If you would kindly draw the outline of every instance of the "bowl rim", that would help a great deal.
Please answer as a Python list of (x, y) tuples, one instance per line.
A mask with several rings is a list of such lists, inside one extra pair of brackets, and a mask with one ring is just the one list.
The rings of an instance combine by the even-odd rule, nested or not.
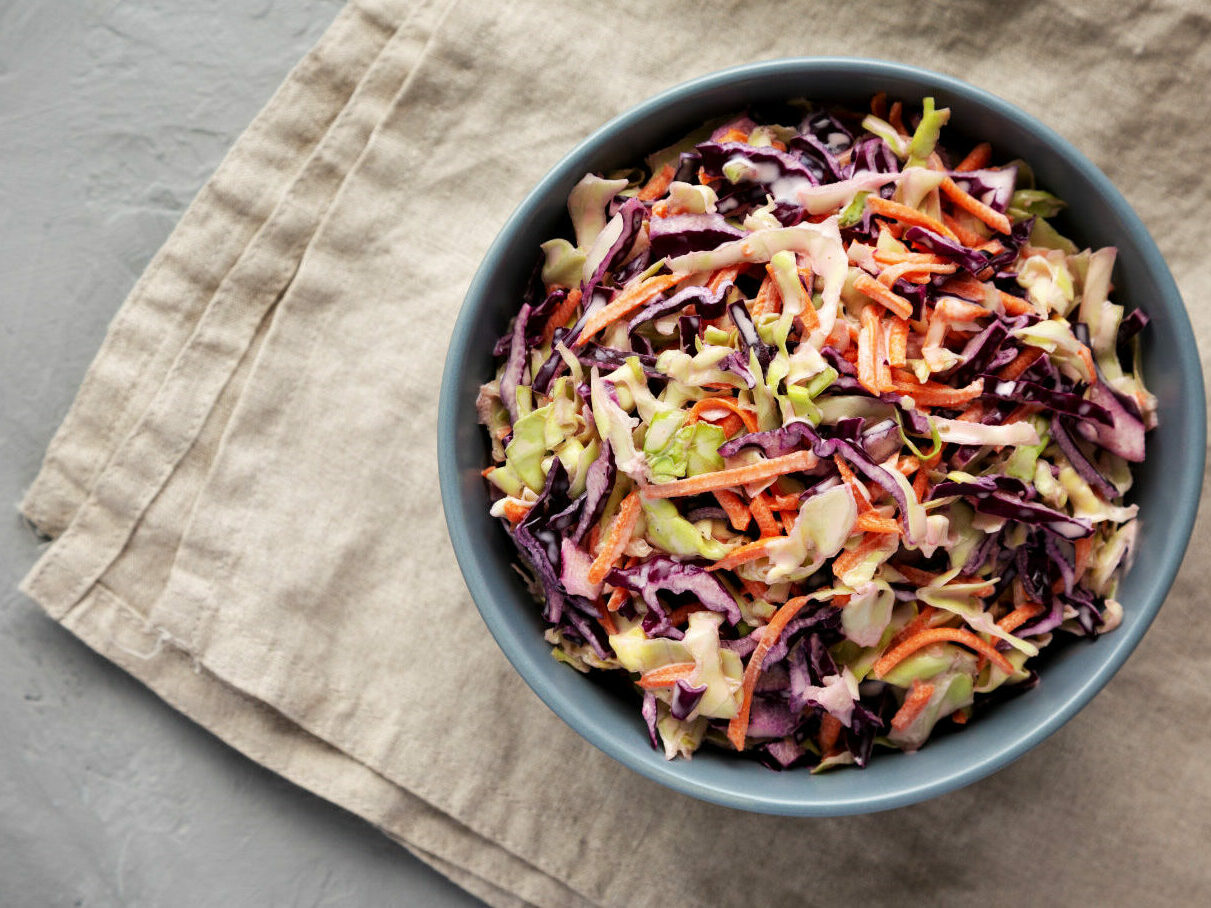
[[(454, 327), (443, 371), (438, 412), (439, 485), (449, 534), (461, 572), (481, 616), (502, 651), (534, 693), (583, 738), (630, 769), (679, 792), (720, 805), (761, 813), (823, 817), (888, 810), (953, 791), (995, 772), (1025, 754), (1068, 722), (1117, 672), (1145, 634), (1167, 596), (1187, 548), (1198, 508), (1206, 448), (1206, 407), (1199, 355), (1184, 302), (1160, 251), (1146, 226), (1107, 176), (1068, 140), (1023, 110), (988, 91), (951, 76), (907, 64), (862, 57), (791, 57), (737, 65), (678, 83), (619, 113), (565, 153), (516, 207), (485, 254), (467, 290)], [(616, 133), (685, 98), (745, 80), (789, 71), (807, 78), (825, 73), (875, 75), (889, 80), (906, 79), (952, 95), (1010, 121), (1036, 137), (1082, 177), (1122, 221), (1124, 230), (1138, 239), (1143, 267), (1165, 299), (1166, 314), (1174, 319), (1179, 345), (1174, 357), (1188, 368), (1181, 371), (1181, 397), (1170, 418), (1185, 419), (1189, 446), (1177, 484), (1194, 489), (1166, 520), (1178, 530), (1182, 545), (1164, 549), (1146, 601), (1132, 605), (1141, 617), (1132, 628), (1099, 639), (1104, 658), (1047, 717), (1027, 732), (989, 750), (986, 757), (915, 783), (858, 797), (813, 798), (813, 785), (804, 785), (804, 797), (787, 800), (701, 782), (675, 764), (635, 759), (632, 742), (623, 742), (597, 725), (590, 712), (561, 685), (549, 683), (537, 661), (521, 643), (529, 629), (509, 620), (496, 607), (492, 586), (475, 554), (475, 546), (457, 503), (462, 495), (457, 467), (458, 386), (467, 367), (472, 324), (477, 313), (469, 301), (484, 298), (488, 280), (511, 235), (526, 223), (534, 207), (565, 179), (568, 167)]]

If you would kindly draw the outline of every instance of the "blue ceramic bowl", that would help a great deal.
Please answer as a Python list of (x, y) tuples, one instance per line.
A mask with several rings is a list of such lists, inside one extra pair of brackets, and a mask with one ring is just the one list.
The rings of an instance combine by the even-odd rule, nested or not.
[[(830, 816), (894, 808), (948, 792), (986, 776), (1021, 756), (1063, 725), (1105, 685), (1133, 650), (1158, 612), (1181, 562), (1195, 516), (1204, 466), (1205, 408), (1199, 358), (1183, 302), (1158, 249), (1141, 221), (1103, 174), (1066, 140), (1028, 114), (992, 95), (945, 75), (881, 61), (818, 58), (782, 60), (736, 67), (674, 87), (615, 118), (573, 149), (536, 187), (508, 220), (477, 272), (459, 315), (445, 365), (439, 412), (440, 486), (450, 535), (464, 577), (484, 620), (507, 657), (539, 697), (577, 732), (629, 768), (685, 794), (736, 808), (785, 815)], [(846, 769), (814, 777), (805, 770), (778, 773), (707, 746), (690, 761), (669, 762), (648, 746), (636, 697), (623, 698), (552, 659), (536, 608), (510, 565), (517, 557), (505, 532), (488, 513), (489, 500), (480, 473), (488, 458), (485, 434), (477, 424), (474, 403), (478, 386), (493, 376), (492, 346), (519, 304), (521, 290), (539, 255), (538, 243), (566, 229), (565, 203), (569, 190), (584, 173), (630, 165), (711, 118), (759, 103), (799, 97), (863, 107), (878, 90), (912, 104), (928, 94), (953, 111), (951, 130), (992, 142), (1000, 160), (1019, 156), (1032, 164), (1039, 184), (1070, 203), (1063, 230), (1084, 246), (1118, 246), (1117, 299), (1144, 308), (1153, 321), (1144, 336), (1146, 382), (1159, 399), (1160, 427), (1148, 437), (1148, 459), (1139, 471), (1133, 499), (1140, 504), (1143, 527), (1135, 563), (1119, 590), (1125, 613), (1122, 627), (1092, 643), (1076, 641), (1047, 663), (1039, 687), (998, 707), (962, 732), (937, 738), (916, 754), (878, 752), (866, 770)]]

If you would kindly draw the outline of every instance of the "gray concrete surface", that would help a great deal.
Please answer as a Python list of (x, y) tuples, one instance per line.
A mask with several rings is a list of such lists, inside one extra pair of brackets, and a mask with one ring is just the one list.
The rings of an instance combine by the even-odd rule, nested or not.
[(227, 149), (299, 57), (312, 45), (340, 8), (336, 0), (0, 0), (0, 504), (0, 906), (320, 906), (393, 905), (464, 906), (480, 904), (353, 816), (292, 786), (226, 747), (49, 621), (15, 586), (36, 556), (39, 544), (14, 512), (121, 299)]

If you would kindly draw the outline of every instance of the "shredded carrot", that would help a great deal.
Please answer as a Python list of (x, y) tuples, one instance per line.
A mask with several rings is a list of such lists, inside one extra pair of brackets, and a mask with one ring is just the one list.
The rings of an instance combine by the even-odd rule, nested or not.
[(742, 584), (747, 592), (755, 599), (763, 599), (769, 594), (769, 585), (761, 581), (751, 580), (744, 578), (740, 578)]
[(923, 682), (919, 679), (914, 679), (910, 689), (901, 706), (891, 720), (892, 729), (901, 731), (911, 725), (920, 715), (928, 704), (935, 691), (934, 684), (927, 682)]
[(944, 224), (919, 210), (894, 201), (884, 199), (876, 194), (872, 194), (866, 198), (866, 206), (875, 214), (894, 219), (906, 224), (920, 226), (940, 234), (953, 240), (958, 239), (952, 231)]
[(1043, 350), (1037, 347), (1027, 346), (1011, 361), (997, 372), (997, 377), (1003, 380), (1015, 380), (1028, 370), (1043, 354)]
[(965, 172), (984, 168), (990, 162), (992, 149), (989, 143), (981, 142), (972, 149), (967, 155), (956, 167), (956, 171)]
[(920, 384), (913, 381), (893, 381), (893, 389), (898, 393), (911, 396), (916, 404), (931, 407), (942, 407), (953, 408), (966, 403), (980, 396), (983, 392), (984, 383), (983, 378), (978, 378), (963, 388), (952, 388), (941, 383), (931, 382)]
[(640, 512), (640, 502), (638, 492), (632, 491), (621, 503), (618, 513), (602, 541), (602, 549), (590, 566), (587, 576), (589, 582), (593, 584), (601, 583), (622, 554), (630, 540)]
[(732, 399), (720, 397), (718, 398), (707, 398), (697, 401), (688, 413), (687, 424), (692, 424), (700, 420), (713, 421), (713, 418), (704, 417), (702, 413), (714, 410), (724, 410), (729, 411), (741, 419), (746, 429), (751, 433), (755, 433), (758, 429), (756, 413), (741, 407)]
[(818, 743), (821, 754), (828, 757), (838, 742), (842, 726), (841, 721), (831, 714), (826, 712), (821, 716)]
[(575, 346), (582, 345), (590, 338), (614, 322), (628, 315), (650, 301), (661, 292), (684, 279), (685, 274), (670, 274), (653, 276), (630, 288), (623, 290), (609, 303), (589, 316), (580, 334), (574, 342)]
[(925, 501), (929, 482), (929, 472), (940, 462), (942, 451), (940, 445), (932, 456), (923, 461), (914, 479), (913, 486), (914, 493), (918, 501)]
[(1078, 539), (1074, 541), (1075, 554), (1074, 561), (1074, 583), (1079, 582), (1083, 576), (1088, 567), (1092, 551), (1093, 539), (1092, 535)]
[(1031, 600), (1027, 600), (995, 623), (999, 628), (1007, 633), (1011, 633), (1019, 627), (1041, 614), (1044, 608), (1040, 603)]
[(926, 604), (910, 622), (903, 627), (892, 637), (887, 646), (886, 650), (892, 650), (905, 640), (913, 636), (922, 630), (928, 628), (933, 617), (939, 610)]
[(707, 610), (707, 607), (697, 602), (693, 602), (678, 608), (669, 613), (668, 618), (669, 623), (675, 626), (679, 626), (687, 621), (689, 616), (697, 612)]
[(998, 290), (1000, 300), (1007, 314), (1014, 316), (1024, 314), (1033, 313), (1034, 309), (1028, 300), (1002, 291)]
[(800, 509), (801, 500), (799, 494), (779, 494), (772, 488), (769, 493), (770, 494), (771, 506), (773, 510), (792, 510), (796, 512)]
[(618, 631), (614, 616), (604, 601), (598, 598), (595, 603), (598, 613), (598, 620), (602, 627), (608, 635), (616, 635)]
[(854, 526), (854, 530), (876, 534), (899, 534), (901, 525), (893, 518), (880, 516), (872, 510), (863, 513), (858, 517)]
[(964, 272), (959, 272), (945, 281), (940, 289), (947, 294), (952, 294), (974, 302), (984, 301), (987, 296), (990, 287), (973, 276)]
[(898, 316), (905, 319), (911, 318), (913, 313), (913, 307), (912, 303), (863, 272), (856, 277), (853, 283), (854, 289), (885, 307)]
[(653, 174), (647, 182), (634, 196), (638, 199), (644, 201), (655, 201), (666, 194), (676, 172), (674, 167), (670, 164), (665, 164), (660, 170)]
[(956, 419), (960, 421), (977, 422), (982, 418), (985, 412), (985, 406), (981, 400), (977, 399), (969, 404), (966, 409), (959, 413)]
[(734, 282), (741, 272), (743, 265), (735, 265), (722, 268), (715, 271), (708, 280), (706, 285), (712, 293), (717, 293), (720, 286), (726, 282)]
[(747, 143), (749, 138), (749, 134), (735, 127), (731, 127), (717, 140), (720, 142), (736, 142)]
[(745, 670), (742, 683), (742, 697), (740, 707), (736, 715), (730, 720), (727, 733), (728, 739), (738, 751), (743, 750), (748, 726), (753, 696), (758, 678), (762, 670), (762, 665), (767, 654), (787, 625), (810, 599), (805, 596), (789, 600), (778, 609), (764, 629), (761, 638), (751, 656)]
[(896, 101), (891, 106), (888, 115), (888, 123), (900, 134), (906, 136), (907, 132), (902, 121), (902, 102)]
[(653, 218), (664, 218), (670, 216), (670, 204), (668, 200), (660, 200), (653, 204), (651, 210), (651, 214)]
[(779, 512), (779, 519), (784, 533), (789, 536), (794, 528), (796, 517), (795, 513), (788, 511)]
[(654, 689), (673, 686), (677, 681), (689, 678), (696, 669), (696, 663), (692, 662), (667, 664), (643, 673), (636, 684), (643, 689)]
[(767, 275), (762, 282), (757, 293), (750, 307), (750, 312), (753, 317), (768, 313), (776, 314), (781, 312), (782, 302), (776, 283), (771, 276)]
[(904, 455), (897, 464), (896, 467), (904, 476), (911, 476), (920, 467), (921, 463), (918, 457), (911, 455)]
[(715, 490), (764, 481), (788, 473), (808, 471), (815, 467), (819, 459), (810, 451), (797, 451), (792, 453), (742, 466), (663, 483), (646, 486), (643, 491), (644, 496), (650, 498), (667, 498), (699, 494)]
[(740, 565), (757, 560), (767, 555), (769, 544), (777, 539), (783, 537), (767, 537), (756, 541), (742, 545), (728, 553), (725, 557), (716, 562), (708, 568), (708, 571), (723, 570), (729, 570)]
[(625, 604), (629, 597), (628, 591), (621, 587), (614, 589), (606, 603), (607, 610), (610, 612), (616, 612)]
[(1084, 365), (1089, 378), (1090, 384), (1097, 384), (1098, 380), (1098, 374), (1094, 364), (1090, 349), (1085, 344), (1079, 344), (1077, 353)]
[(544, 343), (549, 343), (552, 339), (556, 329), (566, 324), (580, 305), (582, 298), (581, 288), (577, 287), (570, 290), (566, 298), (551, 314), (544, 328), (542, 337)]
[(939, 188), (956, 206), (969, 213), (994, 230), (1003, 234), (1011, 234), (1012, 226), (1008, 217), (980, 201), (957, 185), (951, 177), (947, 176), (943, 178)]
[(861, 315), (862, 327), (859, 331), (857, 349), (857, 370), (859, 383), (868, 391), (876, 396), (881, 393), (876, 366), (876, 358), (878, 351), (878, 341), (877, 337), (878, 319), (874, 306), (868, 305), (863, 308)]
[(885, 119), (887, 112), (887, 98), (885, 92), (878, 92), (872, 98), (870, 104), (870, 110), (873, 115), (881, 119)]
[(876, 262), (886, 265), (896, 265), (905, 263), (946, 265), (953, 264), (943, 257), (930, 253), (901, 251), (894, 249), (886, 249), (876, 248), (873, 256)]
[(739, 495), (731, 490), (720, 489), (714, 491), (713, 494), (720, 506), (727, 514), (730, 525), (737, 531), (743, 531), (748, 527), (753, 515)]
[(904, 261), (900, 263), (889, 265), (879, 273), (877, 280), (887, 288), (891, 288), (897, 280), (904, 278), (912, 280), (919, 274), (922, 278), (922, 282), (928, 281), (931, 274), (951, 274), (956, 272), (958, 266), (953, 263), (940, 263)]
[(907, 361), (907, 341), (909, 334), (909, 323), (905, 318), (893, 317), (890, 321), (890, 325), (888, 333), (888, 363), (892, 366), (905, 366)]
[(801, 267), (798, 272), (801, 281), (807, 292), (808, 299), (798, 317), (803, 323), (804, 328), (808, 333), (815, 330), (820, 326), (819, 317), (811, 298), (813, 282), (813, 275), (810, 267)]
[(972, 322), (993, 314), (990, 310), (978, 304), (955, 297), (945, 297), (938, 304), (935, 310), (935, 316), (949, 322)]
[(856, 566), (873, 551), (883, 544), (883, 534), (872, 533), (866, 535), (855, 549), (844, 551), (835, 558), (832, 567), (834, 576), (841, 577)]
[(506, 498), (502, 507), (505, 517), (514, 525), (518, 524), (529, 512), (532, 506), (521, 502), (511, 498)]
[(849, 466), (839, 455), (834, 455), (833, 460), (842, 479), (850, 489), (859, 512), (863, 513), (870, 510), (872, 506), (864, 486), (859, 482)]
[(750, 510), (760, 531), (762, 537), (774, 537), (782, 535), (778, 524), (770, 508), (768, 498), (761, 492), (750, 501)]
[(955, 642), (966, 646), (978, 653), (983, 655), (1008, 674), (1012, 674), (1013, 668), (1006, 658), (990, 644), (969, 631), (956, 628), (941, 627), (921, 630), (884, 653), (872, 668), (872, 674), (877, 679), (881, 679), (897, 664), (923, 647), (942, 642)]
[(982, 246), (987, 240), (985, 236), (966, 226), (955, 217), (948, 213), (943, 213), (943, 221), (955, 234), (958, 239), (963, 245), (975, 248)]
[(954, 712), (950, 715), (950, 719), (956, 724), (961, 725), (965, 725), (968, 721), (969, 717), (967, 711), (960, 709)]

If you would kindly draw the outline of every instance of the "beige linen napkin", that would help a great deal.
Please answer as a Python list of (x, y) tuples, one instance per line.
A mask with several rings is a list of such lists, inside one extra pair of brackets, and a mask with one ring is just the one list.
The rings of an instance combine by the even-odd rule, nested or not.
[[(1200, 618), (1210, 576), (1204, 560), (1191, 558), (1148, 638), (1108, 688), (1064, 730), (1004, 772), (948, 797), (877, 816), (803, 821), (743, 814), (673, 794), (625, 769), (580, 740), (530, 693), (495, 647), (466, 593), (446, 538), (435, 477), (436, 399), (443, 355), (458, 306), (478, 260), (512, 208), (559, 156), (610, 115), (677, 81), (741, 61), (805, 54), (876, 55), (948, 71), (1009, 98), (1073, 140), (1119, 185), (1158, 238), (1188, 302), (1204, 351), (1211, 318), (1203, 290), (1211, 278), (1199, 218), (1211, 201), (1202, 99), (1211, 74), (1211, 13), (1197, 0), (1127, 6), (1117, 3), (586, 3), (355, 0), (244, 134), (122, 306), (22, 508), (55, 541), (25, 580), (24, 589), (68, 629), (251, 758), (364, 817), (492, 905), (965, 904), (1194, 903), (1211, 899), (1211, 874), (1197, 847), (1211, 838), (1211, 774), (1203, 759), (1211, 701), (1206, 679), (1211, 626)], [(1191, 547), (1211, 544), (1205, 518)]]

